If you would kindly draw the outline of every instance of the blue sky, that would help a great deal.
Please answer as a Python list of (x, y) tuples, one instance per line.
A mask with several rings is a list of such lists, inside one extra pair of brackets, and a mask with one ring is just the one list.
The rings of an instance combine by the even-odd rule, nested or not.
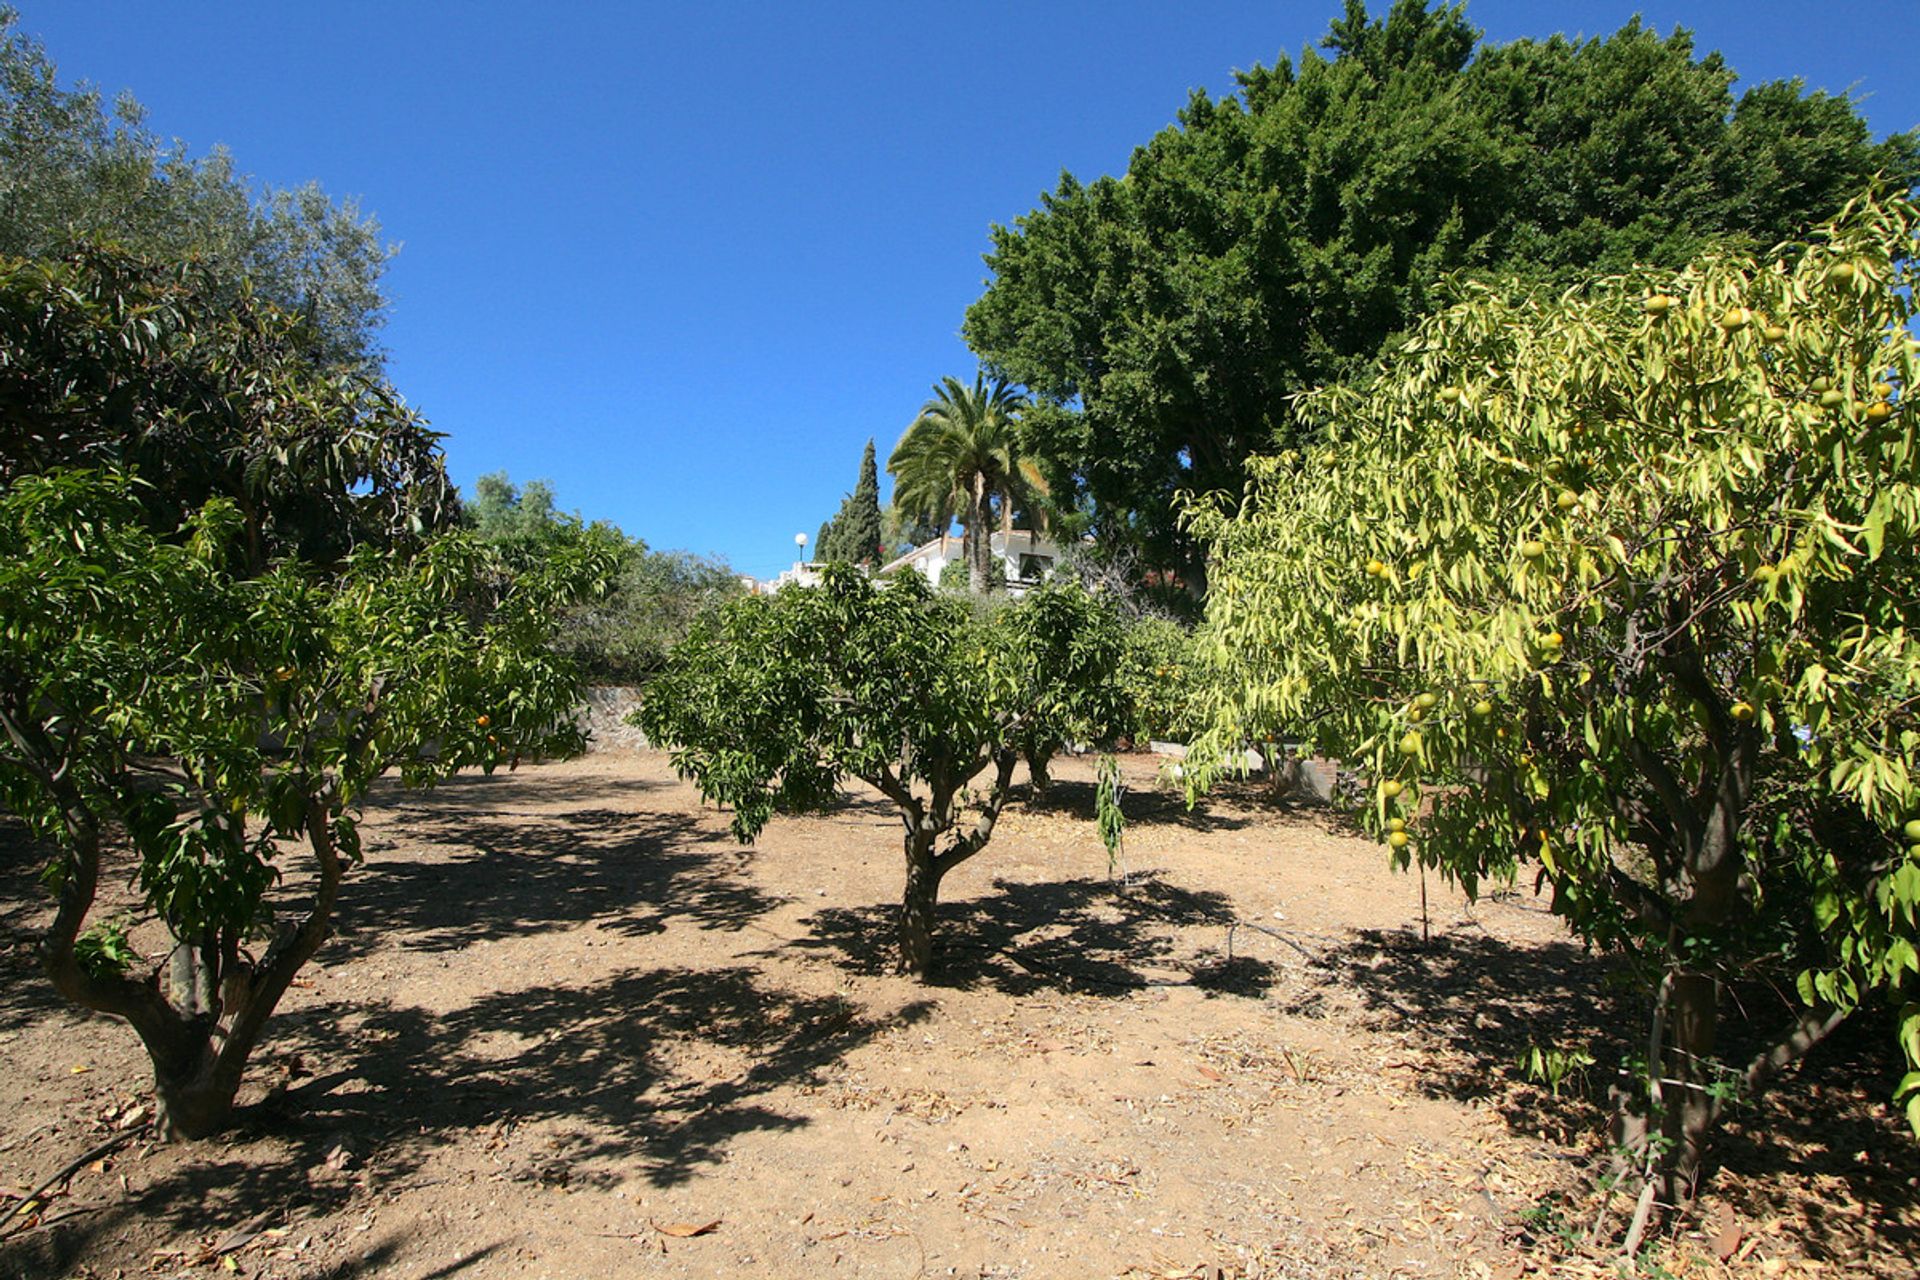
[[(984, 281), (988, 226), (1028, 211), (1066, 168), (1083, 178), (1114, 171), (1199, 88), (1226, 93), (1233, 71), (1318, 41), (1339, 3), (854, 4), (362, 3), (22, 0), (22, 26), (43, 41), (65, 77), (132, 91), (150, 109), (150, 127), (201, 150), (224, 142), (242, 169), (279, 186), (315, 180), (377, 214), (402, 251), (391, 267), (390, 375), (444, 433), (452, 472), (463, 487), (488, 470), (553, 482), (562, 506), (614, 522), (653, 545), (724, 554), (741, 571), (768, 576), (791, 560), (795, 532), (813, 533), (854, 483), (860, 450), (871, 435), (884, 456), (940, 376), (974, 370), (957, 328)], [(1614, 31), (1637, 11), (1661, 32), (1684, 24), (1751, 82), (1799, 74), (1812, 87), (1856, 93), (1877, 136), (1920, 124), (1920, 5), (1911, 0), (1846, 3), (1563, 3), (1478, 0), (1467, 12), (1491, 39)]]

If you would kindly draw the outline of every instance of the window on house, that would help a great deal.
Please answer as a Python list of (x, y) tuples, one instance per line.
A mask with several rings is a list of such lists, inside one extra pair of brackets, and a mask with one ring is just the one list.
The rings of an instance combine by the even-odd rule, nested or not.
[(1034, 554), (1022, 554), (1019, 561), (1019, 579), (1027, 581), (1043, 579), (1052, 571), (1054, 564), (1053, 557)]

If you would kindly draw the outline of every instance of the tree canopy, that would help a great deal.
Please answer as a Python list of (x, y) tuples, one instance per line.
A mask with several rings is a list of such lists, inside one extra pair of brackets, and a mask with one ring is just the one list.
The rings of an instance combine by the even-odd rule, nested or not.
[[(730, 807), (735, 837), (751, 842), (778, 811), (818, 809), (833, 799), (844, 779), (859, 779), (889, 798), (902, 821), (907, 883), (899, 925), (900, 967), (924, 975), (932, 962), (933, 915), (941, 877), (988, 844), (1022, 755), (1046, 757), (1069, 741), (1099, 741), (1124, 728), (1124, 701), (1117, 678), (1122, 638), (1116, 617), (1077, 586), (1044, 586), (1005, 608), (977, 615), (965, 600), (935, 593), (922, 576), (911, 572), (877, 585), (844, 566), (829, 566), (818, 588), (788, 587), (770, 597), (744, 597), (694, 628), (647, 691), (634, 720), (708, 800)], [(985, 772), (990, 778), (967, 823), (969, 785)]]
[(839, 511), (822, 527), (815, 545), (814, 559), (819, 562), (836, 562), (876, 565), (887, 558), (883, 542), (883, 522), (879, 498), (877, 462), (874, 443), (871, 438), (866, 444), (855, 489), (845, 497)]
[(223, 301), (252, 292), (301, 322), (308, 353), (322, 364), (376, 370), (382, 359), (378, 338), (386, 307), (380, 280), (392, 250), (383, 243), (378, 223), (350, 201), (332, 201), (316, 183), (293, 189), (256, 189), (221, 149), (196, 159), (180, 141), (164, 142), (146, 129), (144, 109), (126, 93), (109, 106), (95, 87), (64, 89), (45, 49), (20, 30), (16, 11), (0, 5), (0, 198), (0, 254), (32, 259), (61, 258), (79, 244), (113, 243), (163, 262), (197, 261)]
[(327, 564), (364, 545), (395, 546), (451, 523), (458, 506), (434, 431), (384, 382), (361, 369), (332, 365), (315, 357), (301, 321), (244, 292), (230, 296), (202, 262), (162, 263), (116, 249), (84, 247), (56, 260), (0, 259), (0, 484), (63, 466), (138, 470), (150, 527), (170, 532), (212, 497), (230, 498), (243, 516), (238, 551), (256, 568), (281, 555)]
[[(225, 1124), (246, 1064), (280, 996), (327, 936), (345, 868), (360, 858), (354, 814), (377, 777), (396, 770), (407, 785), (426, 785), (463, 766), (486, 767), (579, 746), (577, 677), (548, 641), (559, 608), (604, 578), (612, 556), (590, 536), (551, 549), (537, 567), (513, 569), (473, 538), (447, 534), (410, 556), (364, 547), (323, 581), (298, 562), (281, 561), (260, 574), (235, 574), (225, 545), (243, 526), (230, 500), (211, 501), (173, 538), (151, 530), (130, 477), (64, 470), (12, 481), (0, 498), (0, 798), (58, 849), (47, 876), (58, 906), (40, 942), (41, 962), (61, 995), (83, 1007), (126, 1018), (153, 1059), (162, 1131), (197, 1138)], [(117, 923), (91, 919), (112, 831), (123, 832), (136, 861), (139, 892), (176, 944), (148, 973), (136, 974)], [(300, 893), (274, 892), (289, 854), (283, 844), (311, 855), (312, 882)]]
[(1045, 469), (1060, 504), (1086, 506), (1103, 541), (1141, 547), (1150, 566), (1198, 577), (1203, 559), (1174, 518), (1176, 493), (1242, 490), (1248, 457), (1294, 438), (1290, 395), (1360, 371), (1392, 338), (1442, 300), (1450, 274), (1512, 275), (1563, 286), (1587, 272), (1650, 265), (1677, 268), (1718, 238), (1761, 249), (1803, 235), (1876, 178), (1903, 192), (1920, 176), (1920, 146), (1911, 132), (1876, 143), (1849, 101), (1786, 81), (1731, 92), (1734, 73), (1718, 55), (1698, 56), (1685, 30), (1663, 38), (1635, 21), (1608, 38), (1481, 45), (1462, 8), (1399, 0), (1382, 20), (1351, 0), (1322, 47), (1239, 74), (1237, 92), (1218, 99), (1195, 92), (1176, 122), (1136, 150), (1124, 175), (1083, 183), (1068, 175), (1029, 213), (993, 230), (988, 290), (967, 312), (965, 337), (990, 371), (1029, 388), (1043, 403), (1025, 415), (1024, 447)]
[(1911, 399), (1920, 363), (1912, 289), (1920, 209), (1900, 200), (1860, 205), (1809, 244), (1764, 257), (1715, 250), (1678, 275), (1644, 271), (1563, 294), (1482, 287), (1420, 326), (1371, 379), (1304, 397), (1294, 407), (1315, 434), (1300, 450), (1256, 460), (1245, 502), (1201, 508), (1193, 526), (1215, 557), (1202, 646), (1224, 675), (1205, 704), (1209, 730), (1188, 758), (1202, 778), (1248, 740), (1292, 736), (1373, 776), (1366, 820), (1406, 863), (1437, 867), (1471, 891), (1529, 866), (1552, 888), (1553, 908), (1590, 941), (1619, 950), (1652, 999), (1651, 1050), (1625, 1151), (1677, 1204), (1690, 1198), (1712, 1121), (1870, 1000), (1905, 1001), (1899, 1037), (1914, 1070), (1897, 1088), (1920, 1129), (1920, 754), (1920, 646), (1910, 628), (1920, 582), (1920, 422)]

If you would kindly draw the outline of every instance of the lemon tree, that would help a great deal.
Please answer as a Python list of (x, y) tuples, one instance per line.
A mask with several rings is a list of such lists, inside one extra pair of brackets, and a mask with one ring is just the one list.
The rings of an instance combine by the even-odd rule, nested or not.
[(1045, 759), (1067, 743), (1106, 739), (1124, 727), (1125, 701), (1118, 677), (1123, 639), (1116, 615), (1077, 585), (1045, 585), (1003, 609), (976, 614), (967, 598), (933, 591), (922, 576), (908, 572), (877, 586), (847, 565), (829, 565), (821, 585), (733, 601), (678, 644), (648, 688), (633, 719), (708, 799), (732, 808), (731, 831), (742, 842), (754, 840), (776, 812), (821, 808), (849, 777), (866, 782), (893, 802), (902, 823), (906, 879), (898, 930), (900, 969), (919, 976), (930, 970), (938, 888), (945, 875), (986, 848), (1009, 794), (1020, 757)]
[[(1920, 641), (1911, 630), (1920, 589), (1920, 414), (1913, 410), (1915, 206), (1861, 201), (1810, 241), (1763, 256), (1709, 255), (1682, 272), (1609, 278), (1559, 296), (1469, 287), (1364, 382), (1305, 395), (1297, 408), (1320, 433), (1307, 448), (1256, 462), (1244, 502), (1203, 504), (1188, 517), (1212, 548), (1212, 588), (1203, 640), (1227, 676), (1206, 698), (1207, 730), (1191, 757), (1203, 784), (1242, 743), (1281, 729), (1362, 767), (1375, 779), (1367, 817), (1403, 867), (1416, 859), (1473, 890), (1526, 866), (1551, 886), (1554, 908), (1588, 939), (1624, 953), (1653, 996), (1649, 1055), (1623, 1127), (1628, 1154), (1676, 1202), (1691, 1196), (1710, 1128), (1729, 1099), (1758, 1088), (1869, 1000), (1892, 1000), (1912, 1073), (1896, 1086), (1920, 1132), (1920, 1004), (1914, 1003), (1920, 897)], [(1740, 1036), (1727, 1034), (1734, 987), (1742, 989)]]

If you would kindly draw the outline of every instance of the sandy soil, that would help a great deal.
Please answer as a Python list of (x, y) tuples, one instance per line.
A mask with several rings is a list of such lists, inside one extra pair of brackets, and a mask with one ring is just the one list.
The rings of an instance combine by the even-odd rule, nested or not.
[[(1472, 905), (1429, 883), (1430, 944), (1420, 940), (1421, 882), (1385, 873), (1383, 852), (1315, 812), (1290, 813), (1247, 794), (1190, 814), (1152, 783), (1152, 759), (1132, 758), (1125, 883), (1115, 881), (1093, 830), (1087, 762), (1064, 761), (1052, 804), (1010, 811), (990, 848), (944, 886), (938, 981), (922, 986), (889, 973), (892, 906), (902, 878), (895, 819), (876, 795), (822, 817), (779, 820), (747, 851), (654, 754), (607, 754), (412, 794), (390, 791), (367, 817), (369, 861), (346, 885), (337, 936), (289, 997), (254, 1068), (242, 1122), (226, 1137), (192, 1147), (133, 1144), (87, 1167), (0, 1240), (0, 1275), (504, 1276), (1055, 1277), (1519, 1276), (1526, 1271), (1602, 1274), (1553, 1198), (1594, 1154), (1599, 1065), (1553, 1098), (1522, 1080), (1513, 1063), (1528, 1045), (1597, 1041), (1600, 1062), (1641, 1025), (1588, 958), (1526, 894)], [(1674, 1274), (1914, 1274), (1920, 1159), (1888, 1113), (1876, 1029), (1795, 1085), (1795, 1102), (1733, 1127), (1708, 1214), (1661, 1246)], [(145, 1099), (144, 1061), (125, 1027), (63, 1009), (31, 966), (30, 933), (45, 915), (18, 838), (0, 848), (0, 1195), (16, 1197), (134, 1116)]]

